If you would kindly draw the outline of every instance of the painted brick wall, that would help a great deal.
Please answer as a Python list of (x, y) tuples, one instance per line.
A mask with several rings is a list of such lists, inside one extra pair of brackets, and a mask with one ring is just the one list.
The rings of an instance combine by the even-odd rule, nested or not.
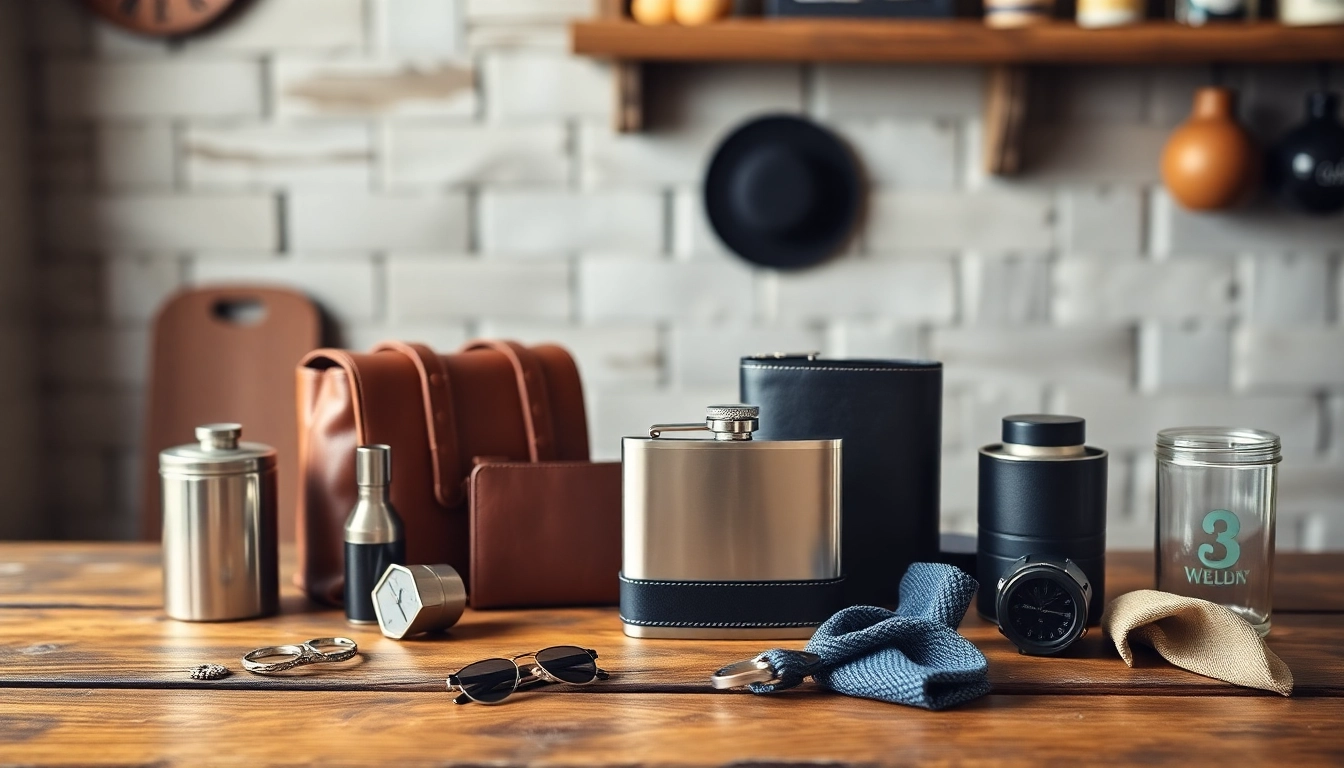
[[(610, 73), (601, 64), (567, 55), (564, 18), (592, 13), (591, 0), (257, 0), (227, 28), (174, 45), (133, 38), (91, 21), (68, 0), (27, 0), (40, 215), (47, 480), (56, 531), (67, 536), (126, 536), (135, 504), (133, 455), (142, 411), (147, 322), (155, 304), (176, 287), (220, 280), (257, 280), (297, 286), (324, 303), (348, 346), (363, 347), (384, 337), (420, 339), (446, 349), (480, 334), (565, 342), (581, 359), (598, 456), (616, 457), (620, 438), (657, 421), (693, 419), (709, 402), (735, 399), (735, 358), (757, 351), (819, 349), (834, 355), (930, 356), (947, 362), (943, 515), (949, 529), (974, 530), (975, 449), (992, 440), (1005, 413), (1052, 409), (1086, 416), (1094, 443), (1112, 449), (1111, 540), (1116, 547), (1151, 545), (1152, 444), (1158, 428), (1198, 422), (1257, 426), (1281, 433), (1285, 444), (1279, 541), (1287, 548), (1344, 548), (1344, 333), (1339, 317), (1344, 219), (1305, 220), (1264, 208), (1202, 217), (1178, 210), (1157, 183), (1157, 153), (1209, 72), (1202, 68), (1069, 68), (1045, 72), (1035, 81), (1029, 174), (1009, 181), (980, 172), (982, 71), (971, 67), (803, 66), (669, 66), (649, 69), (650, 132), (625, 137), (611, 132)], [(789, 275), (751, 269), (724, 251), (706, 225), (696, 187), (710, 150), (741, 119), (767, 111), (806, 112), (838, 130), (861, 157), (872, 187), (865, 224), (846, 254), (821, 268)], [(1296, 121), (1311, 71), (1288, 67), (1224, 72), (1244, 92), (1246, 119), (1266, 138)]]

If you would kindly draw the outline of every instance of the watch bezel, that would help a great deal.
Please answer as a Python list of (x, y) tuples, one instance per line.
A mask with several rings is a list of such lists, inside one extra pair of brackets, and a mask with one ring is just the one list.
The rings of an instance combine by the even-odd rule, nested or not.
[[(1079, 568), (1069, 560), (1038, 559), (1026, 555), (1015, 563), (999, 582), (996, 599), (997, 622), (1000, 632), (1024, 654), (1043, 656), (1055, 655), (1061, 653), (1086, 634), (1091, 590), (1089, 581)], [(1073, 619), (1066, 634), (1057, 640), (1041, 641), (1026, 638), (1012, 625), (1008, 599), (1020, 585), (1035, 578), (1047, 578), (1061, 585), (1073, 599)]]
[(390, 577), (393, 572), (401, 571), (410, 576), (418, 591), (419, 583), (415, 579), (415, 574), (406, 566), (394, 563), (389, 565), (372, 589), (373, 603), (378, 626), (382, 634), (388, 638), (401, 640), (414, 633), (411, 631), (415, 624), (420, 612), (423, 608), (423, 602), (417, 593), (417, 602), (420, 606), (410, 618), (405, 627), (400, 633), (393, 633), (389, 632), (385, 623), (377, 595), (379, 591)]

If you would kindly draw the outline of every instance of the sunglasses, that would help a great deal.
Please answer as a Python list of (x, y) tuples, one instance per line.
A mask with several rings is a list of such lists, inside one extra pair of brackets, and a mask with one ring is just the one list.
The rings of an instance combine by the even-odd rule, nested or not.
[[(494, 658), (475, 662), (450, 675), (447, 680), (448, 690), (461, 693), (453, 701), (460, 705), (473, 701), (484, 704), (497, 704), (522, 687), (543, 682), (582, 685), (609, 678), (609, 674), (596, 666), (597, 651), (571, 646), (554, 646), (529, 654), (523, 654), (510, 658)], [(535, 662), (526, 672), (518, 665), (517, 660), (532, 658)]]

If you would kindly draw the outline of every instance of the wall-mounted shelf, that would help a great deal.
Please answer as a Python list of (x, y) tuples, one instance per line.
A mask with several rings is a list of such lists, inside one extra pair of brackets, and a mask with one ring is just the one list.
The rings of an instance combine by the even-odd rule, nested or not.
[(1344, 27), (1289, 27), (1270, 22), (1193, 27), (1162, 21), (1102, 29), (1085, 29), (1067, 21), (1015, 29), (990, 29), (978, 19), (923, 21), (740, 18), (698, 27), (638, 25), (624, 16), (619, 0), (608, 1), (604, 17), (572, 24), (573, 52), (616, 61), (616, 128), (626, 132), (643, 129), (641, 63), (657, 61), (684, 62), (831, 62), (991, 64), (986, 91), (985, 128), (985, 166), (991, 174), (1012, 174), (1020, 168), (1028, 83), (1027, 64), (1130, 64), (1279, 63), (1344, 61)]
[(993, 29), (974, 18), (942, 21), (886, 21), (735, 19), (698, 27), (645, 26), (620, 18), (576, 22), (572, 28), (573, 51), (577, 54), (633, 61), (762, 61), (1031, 64), (1063, 63), (1136, 64), (1344, 61), (1344, 27), (1287, 27), (1276, 23), (1222, 24), (1197, 27), (1158, 21), (1138, 25), (1090, 30), (1065, 21), (1015, 29)]

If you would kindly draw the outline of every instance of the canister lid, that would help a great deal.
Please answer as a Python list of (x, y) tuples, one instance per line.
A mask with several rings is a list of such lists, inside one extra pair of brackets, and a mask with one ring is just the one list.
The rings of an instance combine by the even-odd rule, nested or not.
[(1085, 419), (1072, 416), (1040, 414), (1030, 415), (1016, 415), (1005, 417), (1002, 424), (1002, 441), (1008, 444), (1045, 447), (1080, 446), (1086, 443)]
[(186, 444), (167, 449), (160, 453), (160, 471), (191, 475), (230, 475), (269, 469), (276, 465), (276, 452), (274, 448), (260, 443), (240, 442), (242, 425), (234, 423), (216, 423), (196, 427), (197, 443)]

